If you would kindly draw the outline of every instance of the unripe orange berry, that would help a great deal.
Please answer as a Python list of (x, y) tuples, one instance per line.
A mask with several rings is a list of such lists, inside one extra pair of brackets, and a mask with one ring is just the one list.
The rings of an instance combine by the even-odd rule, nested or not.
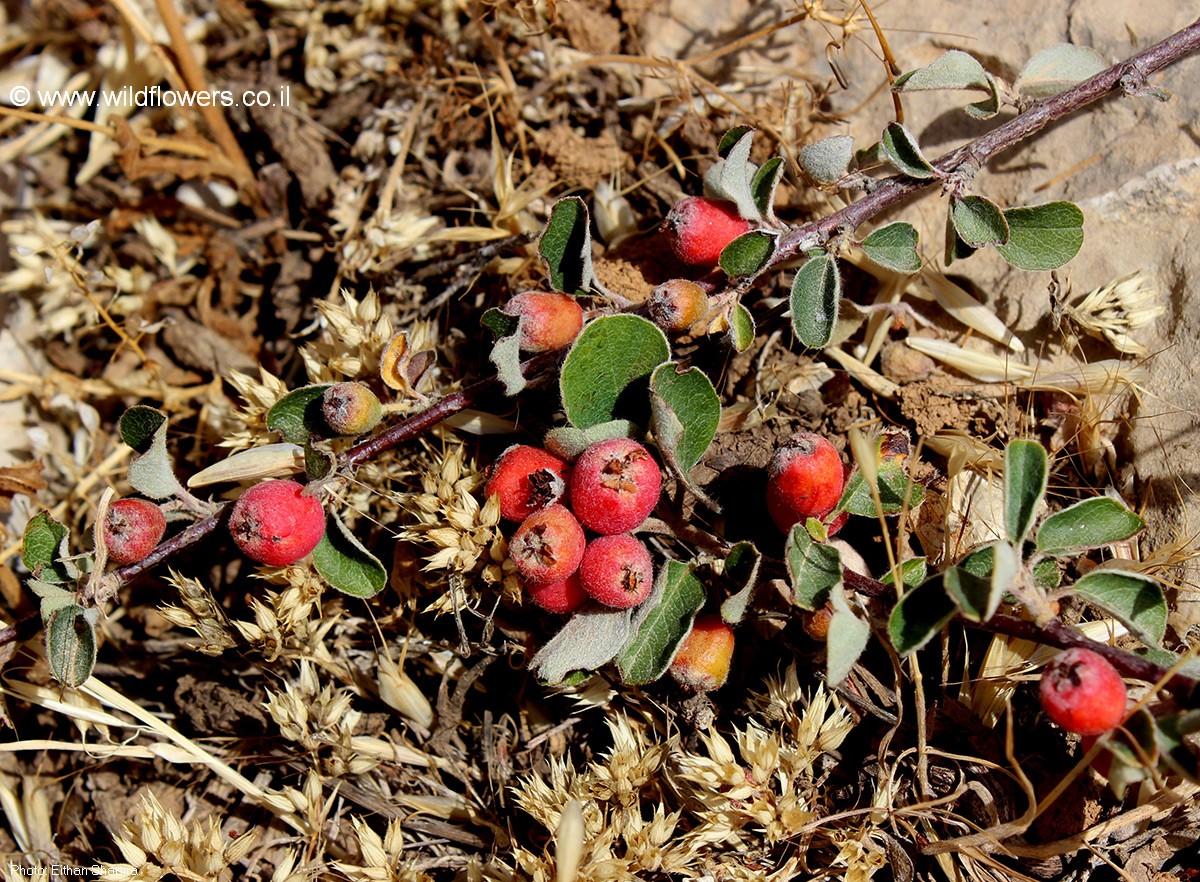
[(670, 333), (683, 333), (707, 314), (709, 307), (709, 296), (696, 282), (684, 279), (672, 279), (658, 286), (652, 294), (648, 304), (649, 315), (658, 326)]
[(330, 428), (342, 435), (356, 435), (371, 431), (382, 421), (382, 405), (378, 397), (368, 386), (358, 382), (343, 382), (334, 384), (324, 391), (322, 402), (323, 415)]
[(516, 294), (501, 310), (510, 315), (522, 317), (520, 349), (527, 352), (538, 353), (561, 349), (570, 344), (580, 332), (583, 322), (583, 310), (576, 299), (558, 292), (545, 292), (532, 291)]
[(728, 678), (734, 646), (734, 634), (732, 628), (716, 614), (708, 614), (697, 617), (690, 632), (681, 645), (670, 667), (671, 675), (684, 686), (697, 691), (711, 691), (721, 687)]

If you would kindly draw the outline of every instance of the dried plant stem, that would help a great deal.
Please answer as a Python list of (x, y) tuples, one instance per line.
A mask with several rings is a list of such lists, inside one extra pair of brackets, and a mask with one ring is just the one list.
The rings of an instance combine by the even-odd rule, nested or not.
[(1031, 137), (1047, 126), (1118, 90), (1133, 94), (1146, 91), (1148, 77), (1200, 48), (1200, 19), (1134, 56), (1053, 97), (1044, 100), (974, 141), (951, 151), (931, 163), (941, 176), (928, 181), (899, 176), (886, 179), (862, 199), (826, 217), (791, 230), (780, 239), (778, 247), (764, 272), (812, 248), (821, 246), (838, 233), (853, 230), (926, 187), (943, 183), (945, 178), (955, 174), (968, 178), (995, 156)]

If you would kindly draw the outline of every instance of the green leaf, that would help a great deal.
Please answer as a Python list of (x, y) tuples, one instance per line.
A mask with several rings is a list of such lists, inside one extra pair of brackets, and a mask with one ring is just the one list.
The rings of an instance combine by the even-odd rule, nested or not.
[(1058, 201), (1041, 205), (1009, 209), (1003, 212), (1009, 227), (1009, 238), (1006, 244), (996, 246), (1001, 255), (1013, 266), (1030, 271), (1038, 271), (1054, 269), (1068, 262), (1079, 252), (1083, 241), (1083, 215), (1078, 206), (1070, 202)]
[(911, 224), (904, 222), (895, 222), (876, 229), (862, 241), (861, 246), (867, 258), (878, 265), (896, 272), (909, 274), (917, 272), (921, 268), (922, 262), (917, 252), (918, 233)]
[(595, 319), (584, 327), (565, 358), (560, 374), (562, 401), (567, 418), (574, 426), (585, 429), (614, 419), (623, 396), (638, 381), (647, 381), (654, 368), (670, 359), (670, 350), (665, 334), (655, 324), (644, 318), (632, 315), (613, 315)]
[(153, 438), (167, 418), (160, 410), (144, 405), (135, 405), (124, 412), (118, 423), (118, 429), (123, 441), (139, 453), (143, 453), (148, 449)]
[(988, 75), (987, 80), (987, 97), (980, 102), (968, 104), (964, 109), (968, 116), (980, 120), (990, 119), (999, 113), (1000, 105), (1000, 95), (998, 86), (994, 78)]
[(336, 463), (336, 457), (330, 451), (319, 449), (307, 443), (304, 446), (304, 457), (305, 475), (311, 481), (323, 479), (331, 472)]
[(982, 579), (959, 567), (951, 567), (942, 572), (944, 590), (954, 602), (963, 616), (972, 621), (978, 622), (986, 620), (990, 594), (990, 585), (988, 580)]
[(719, 265), (730, 277), (753, 276), (759, 273), (767, 264), (774, 253), (777, 237), (777, 233), (761, 230), (753, 230), (739, 236), (732, 241), (720, 252)]
[(1168, 609), (1160, 584), (1153, 578), (1143, 574), (1112, 569), (1095, 569), (1081, 577), (1073, 586), (1073, 591), (1091, 604), (1103, 610), (1125, 625), (1140, 640), (1150, 646), (1160, 647), (1166, 629)]
[[(910, 480), (902, 462), (895, 457), (882, 457), (877, 464), (880, 501), (884, 515), (899, 514), (903, 509), (906, 497), (910, 510), (923, 500), (924, 488), (919, 484), (912, 483), (910, 492)], [(854, 515), (875, 518), (879, 515), (870, 489), (861, 470), (855, 469), (847, 482), (840, 499), (832, 514), (845, 510)]]
[(1195, 753), (1189, 748), (1187, 737), (1200, 731), (1200, 711), (1192, 709), (1180, 713), (1162, 717), (1154, 721), (1155, 727), (1156, 742), (1162, 762), (1178, 774), (1193, 783), (1200, 783), (1200, 770)]
[(562, 458), (573, 462), (586, 449), (596, 443), (614, 438), (639, 438), (642, 433), (630, 420), (611, 420), (583, 429), (567, 426), (560, 427), (550, 430), (543, 439), (546, 448)]
[[(632, 621), (633, 609), (613, 610), (591, 607), (579, 611), (570, 618), (558, 633), (541, 648), (530, 661), (529, 667), (535, 676), (552, 685), (560, 683), (567, 675), (580, 670), (593, 671), (614, 659), (628, 641), (633, 630)], [(646, 604), (654, 600), (652, 594)]]
[(944, 263), (948, 267), (956, 261), (970, 257), (977, 250), (965, 243), (959, 235), (954, 225), (952, 213), (948, 211), (945, 228)]
[(836, 547), (814, 542), (802, 524), (793, 525), (786, 543), (785, 558), (793, 592), (792, 604), (808, 610), (814, 610), (823, 605), (832, 587), (842, 580), (840, 554)]
[(489, 354), (489, 360), (497, 370), (497, 377), (504, 388), (505, 394), (510, 397), (519, 394), (527, 385), (521, 366), (520, 343), (522, 338), (520, 327), (527, 319), (523, 316), (517, 318), (517, 331), (495, 341)]
[(774, 157), (762, 165), (751, 180), (751, 191), (756, 207), (761, 215), (771, 221), (775, 218), (774, 206), (775, 194), (783, 173), (783, 159), (779, 157)]
[(736, 351), (742, 352), (749, 348), (753, 342), (756, 332), (755, 322), (751, 313), (741, 302), (735, 304), (730, 314), (730, 329), (729, 333), (732, 344)]
[(1057, 561), (1052, 558), (1043, 558), (1035, 563), (1033, 567), (1033, 573), (1035, 584), (1047, 590), (1055, 590), (1061, 585), (1062, 575)]
[(680, 644), (687, 635), (697, 614), (704, 605), (706, 598), (705, 589), (688, 566), (678, 561), (668, 560), (659, 577), (661, 584), (658, 601), (647, 609), (630, 641), (618, 654), (616, 661), (623, 682), (632, 685), (644, 685), (658, 679), (666, 672)]
[(308, 441), (310, 435), (328, 435), (332, 432), (324, 420), (322, 399), (324, 392), (332, 384), (314, 384), (291, 391), (273, 405), (268, 412), (266, 421), (269, 429), (278, 432), (285, 442), (302, 444)]
[(900, 124), (894, 122), (888, 124), (881, 141), (881, 148), (884, 157), (903, 174), (912, 178), (925, 180), (937, 177), (938, 173), (923, 155), (914, 136)]
[(944, 588), (940, 574), (908, 592), (898, 601), (889, 619), (888, 632), (893, 646), (900, 655), (907, 655), (921, 648), (951, 620), (958, 610)]
[(1036, 547), (1039, 552), (1053, 556), (1067, 556), (1127, 539), (1141, 530), (1145, 525), (1141, 518), (1120, 503), (1107, 497), (1098, 497), (1084, 500), (1048, 517), (1037, 531)]
[(172, 460), (166, 446), (167, 422), (164, 420), (155, 431), (147, 449), (130, 463), (127, 473), (127, 480), (137, 491), (148, 497), (158, 500), (165, 499), (186, 493), (175, 474)]
[(1005, 520), (1007, 536), (1010, 542), (1019, 546), (1025, 539), (1033, 525), (1047, 489), (1049, 469), (1048, 454), (1039, 442), (1029, 440), (1014, 440), (1008, 444), (1005, 450), (1004, 481)]
[(48, 662), (52, 675), (60, 682), (69, 687), (78, 687), (90, 677), (96, 661), (97, 649), (95, 626), (100, 612), (95, 608), (86, 608), (73, 604), (62, 607), (51, 614), (45, 625), (45, 636)]
[(71, 581), (70, 574), (60, 561), (69, 554), (67, 544), (69, 532), (67, 528), (53, 519), (48, 512), (43, 511), (32, 517), (27, 523), (24, 531), (22, 545), (22, 562), (35, 578), (54, 583), (62, 583)]
[(754, 130), (748, 127), (739, 127), (728, 132), (722, 142), (726, 146), (721, 159), (711, 168), (705, 178), (706, 189), (711, 195), (730, 200), (736, 204), (739, 215), (752, 222), (762, 219), (755, 201), (752, 183), (756, 170), (750, 159)]
[(724, 133), (718, 144), (717, 151), (719, 157), (726, 158), (734, 147), (747, 135), (751, 135), (756, 131), (753, 127), (746, 125), (740, 125), (731, 128)]
[(924, 67), (903, 74), (894, 81), (892, 88), (897, 92), (908, 92), (942, 90), (988, 90), (989, 75), (977, 59), (965, 52), (958, 50), (951, 50)]
[(822, 253), (809, 259), (798, 271), (791, 288), (790, 301), (792, 326), (797, 337), (807, 348), (823, 348), (829, 343), (837, 320), (841, 293), (841, 280), (835, 259), (830, 255)]
[(589, 216), (585, 202), (580, 197), (567, 197), (557, 201), (552, 208), (550, 217), (538, 245), (539, 254), (547, 266), (551, 286), (554, 290), (570, 294), (589, 291), (594, 279), (592, 260)]
[(869, 624), (858, 617), (850, 607), (840, 581), (832, 587), (831, 596), (833, 611), (826, 638), (827, 652), (827, 667), (826, 678), (830, 686), (838, 686), (846, 679), (867, 645), (871, 633)]
[(972, 250), (987, 245), (1007, 243), (1010, 234), (1008, 224), (1002, 211), (997, 205), (984, 197), (970, 195), (960, 198), (952, 199), (950, 217), (954, 230), (961, 241)]
[(833, 184), (844, 177), (854, 156), (853, 137), (846, 135), (838, 135), (826, 138), (805, 146), (800, 152), (798, 162), (803, 171), (819, 184)]
[(337, 516), (330, 512), (327, 516), (325, 535), (312, 553), (313, 561), (318, 573), (333, 587), (345, 594), (362, 598), (369, 598), (381, 591), (387, 582), (387, 573), (381, 562), (361, 545)]
[(1022, 97), (1038, 99), (1053, 96), (1105, 70), (1108, 65), (1100, 54), (1091, 48), (1062, 43), (1039, 52), (1028, 61), (1016, 79), (1015, 88)]
[[(900, 566), (902, 584), (907, 588), (913, 588), (920, 584), (926, 579), (928, 568), (927, 557), (920, 556), (904, 561)], [(885, 584), (894, 584), (893, 571), (889, 570), (880, 580)]]
[(699, 462), (715, 437), (721, 414), (720, 401), (711, 381), (703, 371), (695, 367), (684, 369), (676, 362), (667, 362), (654, 369), (651, 378), (652, 427), (660, 448), (668, 462), (681, 476), (686, 477)]
[(512, 315), (497, 308), (489, 308), (480, 319), (481, 324), (493, 333), (493, 341), (516, 334), (518, 330), (520, 316)]
[(731, 625), (736, 625), (742, 621), (757, 583), (762, 555), (752, 543), (745, 541), (734, 544), (725, 560), (722, 575), (727, 582), (731, 583), (736, 592), (730, 596), (721, 604), (720, 613), (722, 620)]

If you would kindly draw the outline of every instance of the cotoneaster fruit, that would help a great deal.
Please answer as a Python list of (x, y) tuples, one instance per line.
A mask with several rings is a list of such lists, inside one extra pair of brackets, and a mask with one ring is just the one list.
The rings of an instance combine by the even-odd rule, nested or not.
[(708, 614), (697, 617), (691, 630), (680, 646), (670, 666), (670, 674), (684, 686), (696, 691), (711, 691), (721, 687), (726, 682), (730, 669), (735, 640), (733, 629), (716, 614)]
[(118, 499), (109, 505), (103, 526), (103, 539), (109, 560), (119, 565), (134, 563), (143, 560), (157, 546), (165, 532), (166, 522), (164, 514), (159, 506), (147, 499)]
[(617, 438), (600, 442), (586, 449), (575, 462), (570, 481), (570, 501), (573, 510), (584, 526), (604, 536), (630, 532), (642, 524), (657, 504), (661, 490), (662, 478), (658, 463), (642, 444), (627, 438)]
[(516, 294), (501, 310), (510, 315), (523, 317), (519, 346), (521, 350), (533, 353), (547, 352), (563, 348), (570, 344), (580, 332), (583, 322), (583, 310), (576, 299), (561, 293), (532, 291)]
[(589, 542), (584, 552), (579, 571), (580, 582), (585, 593), (598, 602), (611, 608), (626, 609), (640, 605), (650, 593), (654, 582), (653, 566), (649, 551), (641, 541), (628, 534), (597, 537)]
[(503, 452), (495, 464), (485, 487), (485, 496), (499, 495), (501, 517), (511, 521), (521, 522), (534, 512), (558, 501), (566, 491), (571, 469), (566, 461), (546, 450), (528, 445), (514, 445)]
[(682, 262), (692, 266), (710, 268), (717, 265), (722, 251), (729, 243), (749, 230), (750, 224), (738, 214), (736, 204), (727, 200), (698, 197), (688, 197), (676, 203), (666, 217), (664, 225), (669, 235), (674, 253)]
[(565, 580), (577, 570), (584, 553), (586, 538), (578, 519), (562, 504), (553, 504), (531, 514), (517, 529), (509, 545), (509, 554), (518, 572), (528, 585), (544, 586)]
[(1125, 719), (1127, 699), (1126, 687), (1120, 675), (1109, 661), (1092, 649), (1073, 647), (1063, 652), (1050, 662), (1044, 671), (1039, 684), (1039, 696), (1043, 709), (1050, 720), (1068, 731), (1083, 735), (1099, 735), (1119, 725)]
[(776, 451), (768, 468), (767, 505), (772, 518), (780, 529), (787, 534), (796, 523), (805, 523), (809, 517), (822, 519), (834, 509), (844, 489), (844, 470), (838, 451), (826, 438), (814, 433), (800, 433), (791, 437), (785, 445)]
[(313, 551), (324, 536), (326, 521), (323, 506), (314, 496), (304, 494), (304, 488), (294, 480), (272, 480), (257, 484), (247, 490), (234, 504), (229, 521), (229, 528), (234, 541), (245, 555), (258, 562), (271, 566), (285, 566), (297, 562)]

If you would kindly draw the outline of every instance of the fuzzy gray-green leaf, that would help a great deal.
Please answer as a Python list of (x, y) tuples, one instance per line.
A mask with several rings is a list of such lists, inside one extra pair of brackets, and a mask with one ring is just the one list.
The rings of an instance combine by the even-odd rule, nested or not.
[(918, 233), (911, 224), (904, 222), (895, 222), (876, 229), (862, 241), (861, 246), (865, 254), (873, 263), (899, 273), (911, 274), (921, 269), (922, 261), (917, 251)]
[(884, 157), (904, 175), (917, 179), (927, 180), (937, 176), (937, 172), (924, 156), (917, 143), (916, 138), (903, 126), (895, 122), (888, 124), (881, 141), (881, 147)]
[(78, 687), (90, 677), (96, 661), (97, 649), (95, 626), (98, 619), (98, 609), (71, 604), (60, 608), (50, 615), (45, 634), (48, 661), (50, 670), (55, 679), (69, 687)]
[(900, 655), (907, 655), (921, 648), (951, 620), (958, 610), (944, 588), (940, 574), (909, 591), (898, 601), (889, 619), (888, 626), (889, 635), (893, 646)]
[(844, 177), (854, 156), (853, 137), (846, 135), (838, 135), (826, 138), (805, 146), (800, 152), (798, 160), (801, 169), (819, 184), (833, 184)]
[(753, 230), (739, 236), (729, 243), (721, 252), (719, 259), (719, 265), (730, 277), (753, 276), (759, 273), (766, 265), (774, 253), (777, 235), (763, 230)]
[(1108, 65), (1099, 53), (1091, 48), (1062, 43), (1038, 52), (1024, 66), (1013, 85), (1022, 97), (1038, 99), (1053, 96), (1103, 71)]
[(1075, 203), (1060, 201), (1004, 210), (1004, 216), (1010, 230), (1007, 243), (996, 246), (1001, 255), (1015, 267), (1030, 271), (1039, 271), (1055, 269), (1070, 261), (1079, 251), (1083, 242), (1083, 214)]
[(1049, 465), (1048, 455), (1040, 443), (1031, 440), (1019, 439), (1009, 443), (1005, 450), (1004, 494), (1006, 531), (1010, 543), (1018, 546), (1024, 541), (1032, 526), (1043, 500), (1048, 485)]
[(666, 672), (680, 644), (687, 635), (697, 614), (705, 603), (706, 595), (703, 585), (688, 566), (678, 561), (668, 560), (659, 576), (661, 583), (646, 611), (640, 618), (636, 632), (617, 657), (616, 661), (623, 682), (632, 685), (644, 685), (658, 679)]
[(584, 429), (615, 419), (619, 401), (632, 384), (647, 381), (654, 369), (670, 358), (669, 344), (662, 330), (645, 318), (626, 314), (601, 317), (590, 322), (584, 327), (565, 358), (560, 374), (560, 384), (563, 406), (568, 419), (575, 427)]
[(551, 210), (551, 216), (538, 243), (538, 251), (546, 266), (551, 286), (554, 290), (570, 294), (589, 290), (594, 278), (592, 262), (589, 215), (585, 202), (580, 197), (567, 197), (557, 201)]
[(291, 443), (302, 444), (309, 440), (310, 435), (329, 435), (332, 431), (326, 423), (323, 413), (323, 395), (331, 384), (314, 384), (293, 390), (277, 401), (268, 412), (266, 420), (268, 428), (280, 434), (283, 441)]
[(836, 261), (832, 256), (823, 253), (809, 259), (798, 271), (791, 288), (790, 297), (791, 317), (793, 329), (801, 343), (810, 348), (822, 348), (829, 343), (837, 320), (841, 293), (841, 280)]
[(984, 197), (970, 195), (952, 200), (950, 217), (955, 231), (964, 244), (974, 249), (987, 245), (1007, 243), (1009, 236), (1009, 227), (1002, 211), (997, 205)]
[(1132, 633), (1149, 646), (1160, 646), (1166, 631), (1168, 609), (1160, 584), (1153, 578), (1144, 574), (1113, 569), (1095, 569), (1080, 578), (1073, 586), (1074, 592), (1090, 603), (1105, 611), (1127, 626)]
[(1146, 526), (1139, 516), (1117, 501), (1106, 497), (1096, 497), (1084, 500), (1046, 518), (1038, 529), (1036, 542), (1038, 552), (1053, 556), (1068, 556), (1130, 538)]
[(815, 542), (802, 524), (796, 524), (789, 534), (785, 549), (785, 559), (793, 591), (792, 604), (808, 610), (814, 610), (824, 603), (832, 587), (841, 580), (841, 564), (838, 549), (832, 546)]
[(329, 513), (327, 517), (325, 534), (312, 553), (313, 561), (318, 573), (333, 587), (345, 594), (362, 598), (369, 598), (380, 592), (387, 583), (387, 571), (376, 557), (364, 548), (335, 514)]

